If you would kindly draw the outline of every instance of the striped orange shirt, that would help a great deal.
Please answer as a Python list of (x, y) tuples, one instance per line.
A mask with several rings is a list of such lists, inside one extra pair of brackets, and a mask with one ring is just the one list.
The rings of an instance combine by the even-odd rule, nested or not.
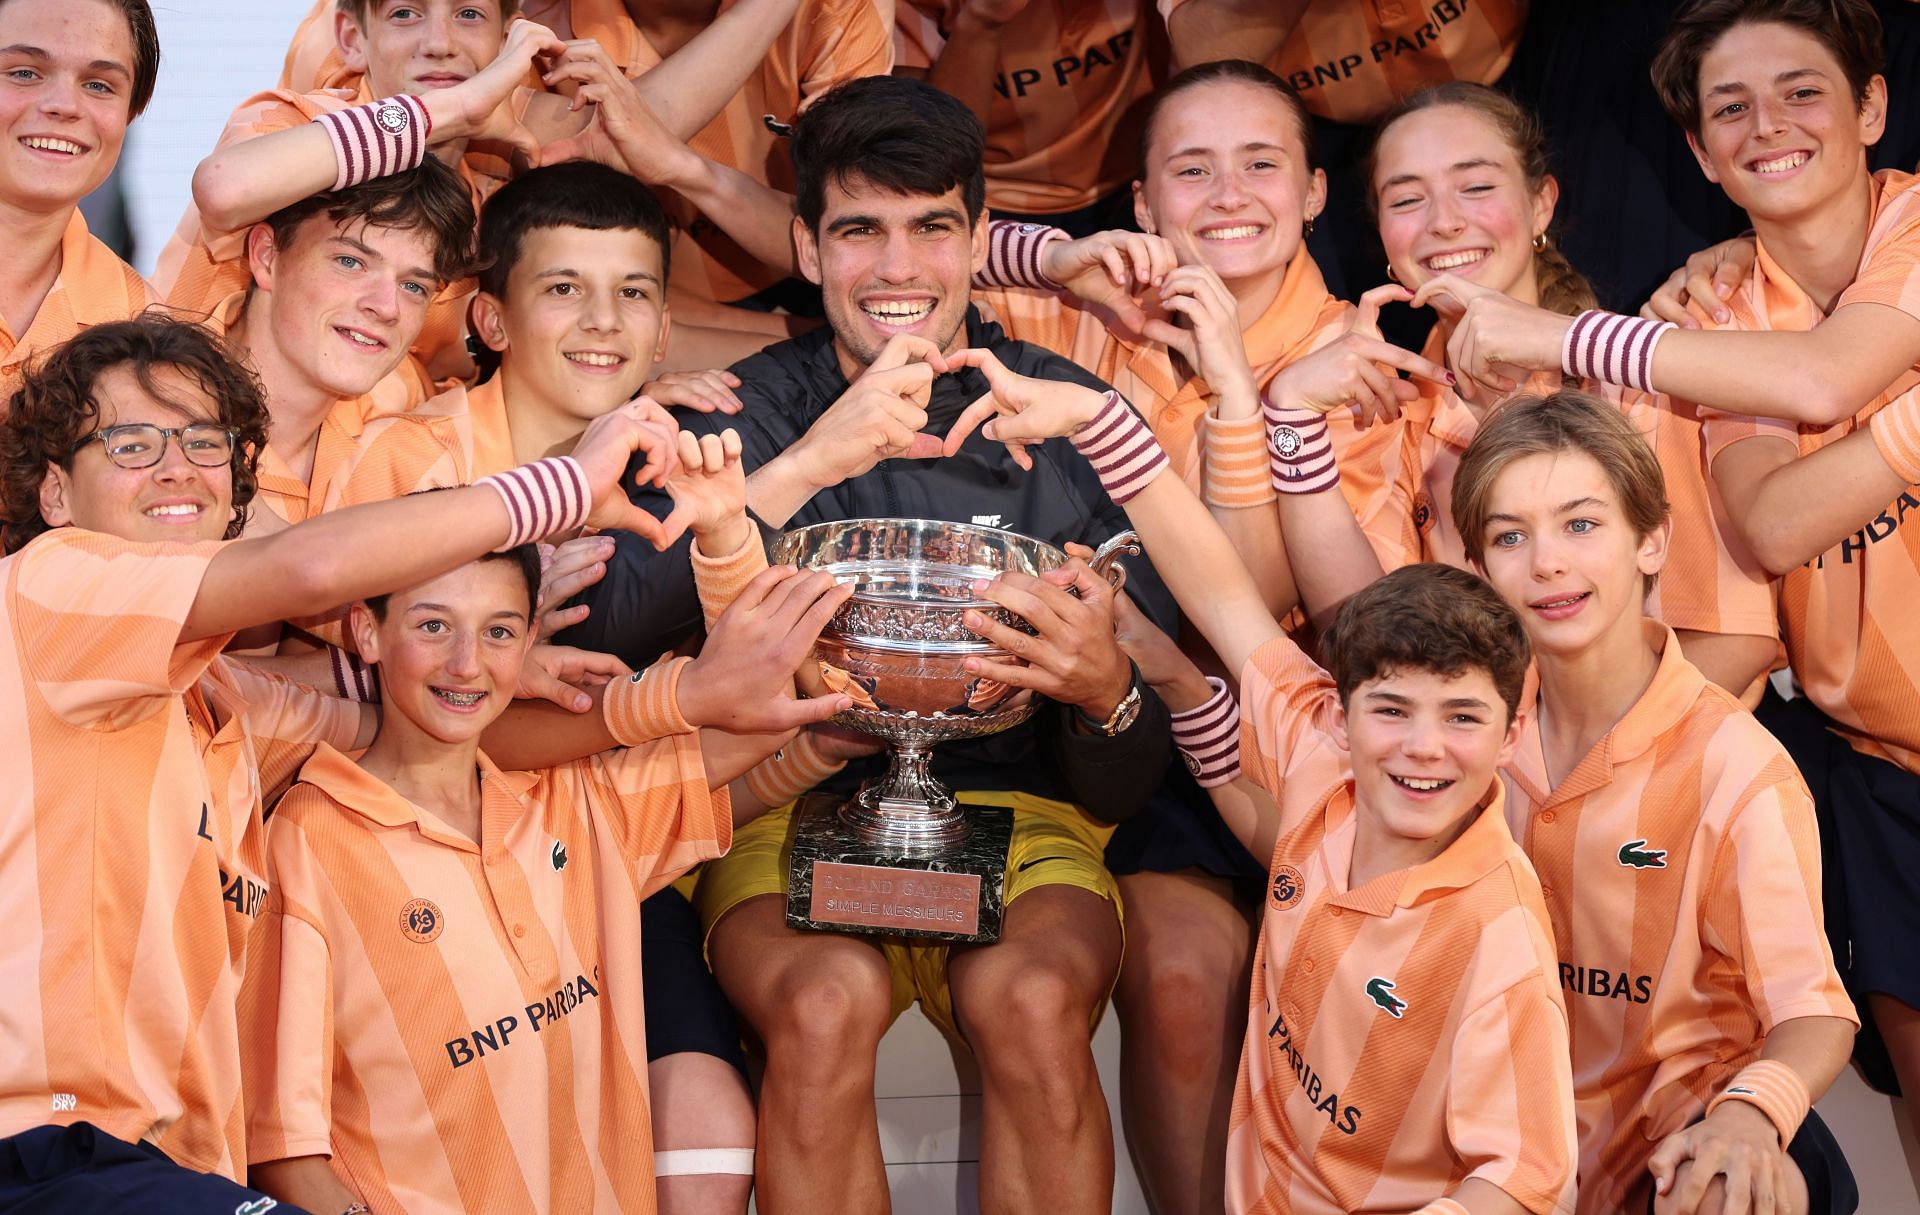
[[(27, 360), (62, 343), (92, 325), (131, 318), (161, 298), (142, 277), (90, 233), (81, 211), (74, 209), (60, 243), (60, 271), (25, 332), (16, 337), (0, 319), (0, 393), (9, 394), (17, 387)], [(6, 409), (5, 396), (0, 396), (0, 413)]]
[[(1050, 4), (1029, 4), (1003, 28), (986, 126), (987, 201), (990, 209), (1033, 214), (1056, 214), (1085, 207), (1124, 187), (1137, 175), (1137, 115), (1128, 112), (1152, 90), (1147, 6), (1140, 0), (1067, 0)], [(894, 55), (899, 65), (928, 70), (938, 60), (964, 0), (897, 0), (894, 11)]]
[(318, 742), (353, 746), (361, 710), (220, 658), (224, 636), (183, 644), (178, 638), (218, 544), (142, 544), (66, 527), (38, 537), (0, 564), (6, 595), (0, 603), (0, 730), (13, 741), (0, 828), (0, 991), (0, 1138), (48, 1123), (90, 1122), (122, 1140), (151, 1142), (182, 1166), (237, 1179), (246, 1165), (236, 1003), (249, 933), (266, 900), (266, 856), (261, 800), (285, 786)]
[(1671, 630), (1648, 621), (1649, 640), (1665, 644), (1655, 678), (1633, 707), (1557, 785), (1549, 778), (1536, 716), (1530, 718), (1514, 761), (1505, 769), (1507, 821), (1536, 867), (1549, 910), (1569, 1017), (1580, 1142), (1581, 1212), (1645, 1210), (1651, 1181), (1646, 1162), (1663, 1139), (1704, 1113), (1706, 1102), (1762, 1051), (1766, 1034), (1783, 1021), (1812, 1015), (1858, 1021), (1837, 976), (1822, 925), (1820, 848), (1810, 795), (1785, 750), (1738, 702), (1687, 662)]
[(538, 772), (501, 772), (481, 756), (481, 838), (478, 844), (331, 749), (318, 751), (276, 810), (268, 846), (273, 887), (260, 920), (242, 997), (249, 1160), (258, 1161), (331, 1154), (335, 1173), (376, 1211), (655, 1211), (641, 970), (641, 901), (695, 864), (725, 852), (732, 834), (725, 789), (710, 794), (695, 731)]
[(421, 490), (468, 484), (478, 479), (516, 466), (500, 374), (482, 384), (471, 388), (455, 384), (414, 408), (379, 412), (367, 419), (354, 447), (336, 473), (324, 510), (401, 497)]
[(1255, 653), (1242, 674), (1242, 749), (1250, 774), (1274, 795), (1282, 815), (1254, 963), (1248, 1025), (1228, 1128), (1228, 1210), (1249, 1215), (1412, 1212), (1476, 1177), (1499, 1187), (1532, 1213), (1573, 1210), (1575, 1141), (1567, 1030), (1539, 883), (1506, 829), (1500, 784), (1463, 834), (1436, 859), (1348, 888), (1358, 812), (1346, 758), (1326, 736), (1336, 697), (1331, 681), (1291, 642), (1280, 638)]
[[(154, 275), (155, 286), (170, 306), (192, 313), (211, 312), (229, 297), (248, 288), (252, 280), (247, 264), (245, 242), (252, 225), (234, 230), (214, 230), (206, 225), (191, 201), (175, 232), (159, 256)], [(299, 126), (321, 115), (373, 100), (361, 83), (350, 89), (325, 89), (308, 93), (274, 90), (253, 95), (236, 108), (216, 143), (216, 149)], [(464, 340), (466, 306), (477, 285), (470, 278), (445, 286), (430, 306), (425, 324), (411, 349), (422, 366), (433, 366), (436, 355)], [(456, 166), (468, 185), (476, 215), (487, 197), (511, 177), (511, 168), (501, 157), (473, 151)], [(516, 116), (523, 116), (534, 90), (516, 89), (512, 103)]]
[[(893, 64), (892, 39), (874, 0), (802, 0), (798, 11), (738, 94), (687, 143), (700, 154), (788, 194), (796, 188), (785, 136), (798, 113), (814, 99), (845, 79), (889, 73)], [(674, 291), (723, 302), (739, 300), (785, 277), (741, 249), (709, 219), (698, 215), (676, 201), (678, 228), (672, 258)], [(632, 23), (623, 0), (573, 0), (571, 21), (575, 37), (597, 39), (615, 62), (634, 77), (658, 65), (663, 58)], [(720, 0), (718, 12), (730, 6), (733, 0)]]
[[(1212, 391), (1201, 378), (1178, 369), (1164, 344), (1116, 336), (1104, 311), (1082, 309), (1062, 293), (1019, 288), (975, 289), (974, 300), (1013, 337), (1065, 356), (1115, 387), (1144, 416), (1175, 470), (1199, 496), (1204, 469), (1204, 419)], [(1330, 436), (1341, 470), (1341, 487), (1384, 568), (1391, 570), (1412, 560), (1417, 542), (1410, 525), (1401, 479), (1402, 441), (1398, 423), (1361, 429), (1347, 410), (1328, 414)], [(1303, 250), (1290, 264), (1274, 301), (1242, 334), (1245, 352), (1262, 391), (1285, 366), (1339, 339), (1350, 329), (1356, 309), (1330, 294), (1315, 261)]]
[[(1913, 606), (1920, 593), (1920, 527), (1905, 527), (1905, 515), (1920, 509), (1920, 490), (1910, 487), (1850, 537), (1779, 580), (1781, 629), (1792, 670), (1806, 695), (1835, 722), (1854, 749), (1920, 774), (1920, 674), (1914, 667), (1920, 636)], [(1888, 169), (1875, 175), (1872, 219), (1858, 274), (1838, 303), (1877, 302), (1920, 317), (1920, 178)], [(1871, 416), (1897, 399), (1920, 393), (1920, 365), (1914, 366), (1846, 421), (1818, 430), (1702, 409), (1709, 460), (1742, 439), (1765, 435), (1796, 442), (1803, 457), (1866, 426)], [(1733, 329), (1806, 331), (1826, 316), (1762, 246), (1749, 278), (1729, 301)]]
[[(1518, 45), (1529, 5), (1525, 0), (1312, 0), (1293, 32), (1266, 65), (1290, 84), (1310, 112), (1345, 123), (1372, 123), (1395, 104), (1420, 89), (1458, 79), (1492, 85), (1506, 69)], [(1170, 17), (1184, 0), (1157, 0), (1163, 17)]]
[[(1634, 422), (1656, 454), (1665, 481), (1673, 526), (1668, 558), (1645, 610), (1671, 627), (1708, 633), (1771, 636), (1775, 633), (1772, 592), (1764, 570), (1724, 525), (1725, 510), (1705, 468), (1699, 416), (1689, 405), (1660, 396), (1591, 383), (1582, 387), (1614, 402)], [(1422, 559), (1466, 568), (1465, 550), (1451, 515), (1453, 488), (1460, 461), (1481, 425), (1474, 411), (1452, 388), (1415, 381), (1425, 394), (1406, 408), (1403, 476), (1409, 478), (1400, 496), (1411, 501)], [(1560, 372), (1535, 372), (1518, 391), (1543, 396), (1563, 388)], [(1436, 329), (1422, 353), (1439, 363), (1445, 360), (1445, 337)]]

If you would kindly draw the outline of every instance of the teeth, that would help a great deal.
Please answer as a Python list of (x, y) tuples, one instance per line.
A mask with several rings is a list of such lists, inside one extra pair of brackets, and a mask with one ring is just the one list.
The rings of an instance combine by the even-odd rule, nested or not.
[(357, 344), (366, 347), (379, 347), (383, 345), (380, 341), (352, 330), (342, 328), (338, 330)]
[(871, 301), (861, 305), (862, 310), (872, 317), (890, 322), (914, 322), (930, 314), (934, 306), (933, 300), (919, 301)]
[(1242, 225), (1233, 227), (1211, 229), (1201, 234), (1203, 239), (1221, 241), (1243, 239), (1257, 235), (1265, 229), (1259, 225)]
[(485, 692), (457, 692), (441, 689), (435, 689), (436, 695), (456, 706), (469, 707), (479, 702), (484, 696)]
[(1544, 609), (1551, 609), (1569, 606), (1579, 601), (1584, 596), (1580, 595), (1574, 595), (1566, 598), (1552, 601), (1544, 601), (1537, 605)]
[(624, 358), (618, 355), (593, 352), (578, 352), (564, 355), (568, 360), (590, 366), (605, 367), (617, 366), (625, 362)]
[(1439, 255), (1427, 259), (1426, 264), (1430, 270), (1442, 271), (1476, 263), (1484, 259), (1486, 250), (1470, 250)]
[(1444, 780), (1426, 780), (1413, 778), (1395, 777), (1396, 782), (1416, 791), (1434, 791), (1445, 787), (1452, 782)]
[(144, 512), (149, 516), (158, 517), (189, 516), (195, 516), (200, 513), (200, 507), (192, 504), (174, 504), (172, 505), (159, 505), (149, 508)]
[(27, 146), (38, 149), (55, 151), (69, 154), (78, 155), (84, 150), (81, 145), (71, 141), (52, 137), (27, 137), (23, 141)]
[(1810, 158), (1805, 151), (1791, 153), (1776, 160), (1755, 163), (1754, 170), (1761, 173), (1775, 173), (1787, 171), (1805, 163)]

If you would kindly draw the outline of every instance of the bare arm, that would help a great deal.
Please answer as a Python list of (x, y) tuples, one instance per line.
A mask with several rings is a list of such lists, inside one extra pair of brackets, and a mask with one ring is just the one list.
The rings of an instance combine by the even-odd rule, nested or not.
[(1868, 429), (1863, 428), (1803, 458), (1792, 441), (1770, 435), (1746, 439), (1729, 446), (1713, 460), (1711, 471), (1726, 503), (1728, 518), (1752, 553), (1771, 574), (1782, 575), (1834, 547), (1870, 522), (1907, 487), (1880, 454)]
[(761, 64), (775, 40), (795, 18), (799, 0), (742, 0), (721, 10), (703, 30), (679, 50), (634, 81), (636, 91), (671, 133), (688, 140), (725, 108)]
[(1472, 1215), (1525, 1215), (1527, 1208), (1496, 1185), (1481, 1178), (1467, 1178), (1451, 1197)]
[(1777, 653), (1777, 638), (1750, 634), (1719, 634), (1679, 628), (1676, 633), (1685, 656), (1710, 681), (1735, 696), (1744, 698), (1749, 690), (1769, 669)]
[(1024, 10), (1027, 0), (968, 0), (959, 10), (938, 57), (924, 76), (928, 83), (964, 103), (985, 125), (994, 94), (993, 83), (1000, 65), (1001, 48), (1007, 22)]
[(1311, 4), (1311, 0), (1185, 0), (1167, 18), (1167, 28), (1176, 69), (1221, 59), (1245, 59), (1264, 64), (1282, 47)]
[[(208, 228), (233, 232), (262, 220), (282, 208), (332, 188), (338, 174), (332, 143), (322, 124), (307, 121), (298, 126), (218, 148), (196, 167), (192, 184), (195, 205)], [(502, 51), (488, 67), (454, 88), (428, 91), (418, 97), (431, 120), (430, 149), (483, 134), (526, 75), (536, 55), (563, 51), (566, 47), (544, 27), (525, 20), (514, 22)]]
[(250, 1165), (248, 1181), (251, 1186), (288, 1205), (316, 1213), (343, 1211), (360, 1202), (359, 1197), (342, 1182), (332, 1169), (328, 1157), (313, 1155)]
[(1920, 320), (1886, 304), (1858, 303), (1845, 305), (1812, 330), (1756, 332), (1674, 330), (1666, 334), (1655, 351), (1651, 382), (1663, 393), (1713, 408), (1816, 426), (1832, 425), (1852, 416), (1920, 360)]

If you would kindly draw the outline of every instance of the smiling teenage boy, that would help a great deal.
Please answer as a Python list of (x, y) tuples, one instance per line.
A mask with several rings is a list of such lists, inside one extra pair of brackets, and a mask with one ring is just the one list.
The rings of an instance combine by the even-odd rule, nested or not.
[(0, 277), (0, 382), (10, 391), (28, 359), (93, 324), (130, 317), (158, 298), (144, 280), (90, 233), (77, 204), (109, 176), (118, 160), (128, 126), (148, 105), (157, 75), (160, 49), (153, 16), (145, 0), (11, 0), (0, 7), (0, 72), (5, 78), (0, 105), (0, 241), (8, 251)]
[[(696, 894), (717, 976), (766, 1049), (756, 1200), (768, 1211), (881, 1211), (888, 1200), (873, 1102), (874, 1052), (891, 1018), (918, 994), (928, 1014), (970, 1045), (982, 1064), (982, 1203), (1009, 1209), (1106, 1210), (1112, 1185), (1111, 1133), (1090, 1050), (1090, 1027), (1118, 968), (1122, 933), (1111, 878), (1100, 862), (1103, 826), (1141, 806), (1168, 760), (1162, 706), (1139, 691), (1113, 636), (1111, 591), (1100, 585), (1079, 599), (1037, 580), (1011, 576), (985, 593), (1037, 624), (1041, 637), (1019, 641), (1032, 665), (979, 672), (1050, 697), (1032, 721), (986, 740), (942, 747), (935, 771), (962, 795), (1015, 809), (1003, 938), (991, 947), (880, 947), (870, 940), (785, 927), (784, 807), (744, 829), (728, 857), (707, 867)], [(920, 82), (880, 75), (842, 84), (806, 110), (793, 137), (800, 198), (791, 226), (806, 273), (821, 284), (830, 326), (737, 364), (741, 428), (751, 510), (772, 528), (874, 516), (915, 516), (1002, 527), (1053, 542), (1097, 544), (1121, 530), (1121, 514), (1086, 462), (1064, 443), (1046, 447), (1029, 469), (986, 440), (942, 460), (936, 435), (987, 385), (973, 372), (937, 379), (935, 366), (967, 345), (986, 345), (1035, 374), (1092, 384), (1081, 368), (1007, 338), (968, 307), (969, 277), (987, 256), (982, 127), (961, 103)], [(686, 557), (675, 551), (650, 562), (623, 536), (604, 581), (591, 590), (581, 644), (649, 655), (701, 621)], [(1172, 613), (1148, 565), (1134, 563), (1128, 586), (1162, 617)], [(721, 419), (689, 413), (686, 429), (716, 433)]]
[(0, 1207), (43, 1200), (65, 1210), (184, 1209), (257, 1200), (233, 1183), (246, 1163), (235, 1003), (249, 933), (265, 899), (263, 804), (319, 741), (359, 747), (371, 736), (372, 713), (254, 673), (221, 654), (237, 631), (418, 581), (535, 534), (584, 522), (666, 535), (614, 487), (634, 450), (656, 452), (660, 474), (678, 457), (671, 422), (639, 405), (601, 421), (570, 457), (515, 471), (467, 489), (336, 513), (273, 535), (238, 540), (268, 423), (255, 383), (200, 326), (151, 317), (94, 326), (58, 350), (26, 380), (0, 430), (0, 483), (8, 556), (0, 564), (6, 669), (0, 719), (15, 751), (0, 826), (0, 910), (14, 927), (0, 947), (9, 998), (0, 1017), (9, 1046), (0, 1063)]

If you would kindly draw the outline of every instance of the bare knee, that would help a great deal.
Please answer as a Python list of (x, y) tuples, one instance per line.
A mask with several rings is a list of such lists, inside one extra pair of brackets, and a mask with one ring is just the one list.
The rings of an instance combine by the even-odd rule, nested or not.
[(790, 968), (773, 987), (768, 1012), (755, 1022), (755, 1028), (766, 1045), (770, 1063), (811, 1065), (830, 1070), (842, 1070), (846, 1063), (863, 1056), (867, 1068), (891, 1017), (891, 986), (883, 968), (877, 971), (860, 956), (808, 966)]

